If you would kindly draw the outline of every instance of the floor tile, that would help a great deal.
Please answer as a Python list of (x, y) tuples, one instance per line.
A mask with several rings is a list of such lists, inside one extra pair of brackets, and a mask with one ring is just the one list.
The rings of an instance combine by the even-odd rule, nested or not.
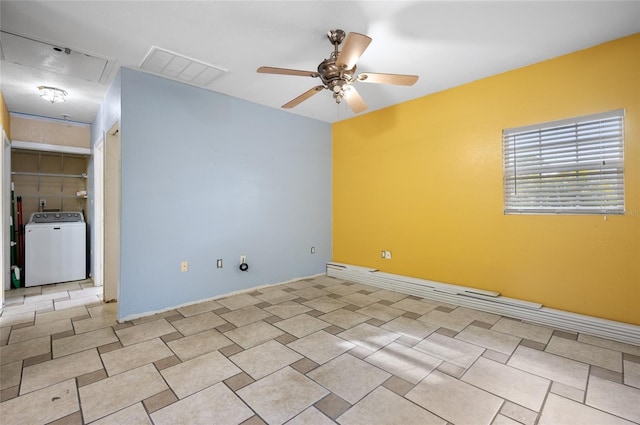
[(90, 425), (121, 425), (125, 424), (148, 425), (153, 425), (146, 412), (141, 402), (128, 407), (94, 422)]
[(12, 331), (9, 340), (9, 344), (14, 344), (28, 340), (51, 335), (67, 331), (73, 329), (70, 319), (65, 319), (52, 322), (39, 324), (15, 330)]
[(121, 343), (125, 346), (152, 339), (175, 332), (176, 330), (172, 325), (163, 318), (155, 320), (115, 331)]
[(224, 333), (224, 335), (240, 346), (246, 349), (255, 346), (284, 334), (282, 330), (262, 321), (259, 321)]
[(626, 360), (623, 362), (624, 374), (624, 384), (640, 389), (640, 363), (631, 362)]
[(108, 377), (106, 371), (103, 369), (99, 369), (99, 370), (89, 373), (82, 375), (76, 377), (77, 386), (80, 387), (91, 384), (95, 382), (99, 381)]
[(463, 376), (462, 380), (498, 396), (537, 412), (540, 411), (542, 404), (551, 384), (549, 380), (481, 357), (473, 365)]
[(508, 355), (511, 355), (521, 341), (520, 338), (472, 325), (467, 327), (456, 335), (455, 338), (461, 340), (492, 350)]
[(354, 404), (375, 388), (380, 385), (390, 377), (390, 374), (382, 370), (348, 354), (344, 354), (307, 373), (306, 375), (348, 402)]
[(471, 324), (474, 320), (473, 318), (462, 316), (456, 316), (436, 310), (432, 310), (418, 319), (419, 320), (434, 325), (447, 328), (459, 332)]
[(565, 384), (558, 382), (553, 382), (551, 387), (550, 392), (568, 399), (583, 403), (584, 401), (586, 390), (582, 389), (575, 388)]
[(579, 362), (552, 354), (520, 346), (516, 350), (507, 363), (508, 365), (551, 380), (576, 388), (585, 390), (589, 371), (589, 366)]
[(317, 332), (299, 339), (286, 345), (290, 348), (319, 364), (323, 364), (332, 359), (349, 350), (355, 346), (355, 344), (321, 330)]
[(491, 425), (521, 425), (521, 423), (501, 414), (498, 414), (494, 420)]
[(372, 304), (377, 302), (378, 299), (370, 296), (355, 292), (341, 297), (339, 300), (348, 304), (355, 305), (361, 308)]
[(210, 300), (183, 307), (178, 308), (177, 311), (181, 313), (185, 317), (189, 317), (201, 314), (207, 312), (211, 312), (220, 308), (223, 307), (221, 304), (214, 300)]
[(207, 425), (211, 424), (224, 425), (237, 425), (255, 414), (231, 391), (223, 383), (219, 383), (181, 400), (151, 414), (153, 421), (155, 425), (173, 425), (183, 423), (185, 415), (188, 411), (189, 425)]
[(592, 376), (589, 380), (585, 403), (593, 407), (610, 413), (628, 420), (640, 423), (640, 389), (634, 388), (598, 378)]
[(119, 341), (117, 337), (111, 328), (104, 328), (93, 331), (60, 339), (53, 340), (52, 344), (53, 350), (53, 357), (56, 358), (93, 348)]
[(90, 422), (120, 410), (143, 400), (168, 388), (165, 382), (152, 364), (125, 372), (80, 388), (79, 392), (85, 421)]
[(51, 346), (50, 337), (45, 336), (19, 343), (3, 346), (0, 347), (0, 365), (2, 365), (10, 363), (50, 352)]
[(272, 340), (232, 356), (228, 358), (254, 379), (258, 380), (303, 358), (303, 356), (296, 352), (275, 341)]
[(4, 328), (19, 324), (33, 322), (35, 317), (35, 312), (28, 312), (20, 314), (5, 316), (6, 315), (0, 316), (0, 327)]
[(291, 368), (302, 374), (305, 374), (319, 366), (317, 363), (305, 357), (305, 358), (302, 359), (295, 362), (295, 363), (291, 364)]
[(171, 322), (171, 326), (178, 330), (182, 335), (187, 336), (217, 327), (226, 323), (226, 321), (219, 316), (211, 312), (207, 312), (181, 319)]
[(506, 318), (501, 318), (490, 328), (495, 331), (538, 342), (545, 344), (549, 341), (553, 332), (553, 329)]
[(331, 393), (315, 403), (314, 407), (316, 408), (323, 414), (328, 418), (335, 419), (341, 415), (348, 410), (352, 405), (340, 397), (333, 393)]
[(54, 421), (48, 423), (47, 425), (83, 425), (82, 415), (80, 411), (75, 412), (70, 414), (64, 417), (58, 419)]
[(73, 327), (76, 334), (84, 333), (98, 329), (109, 327), (117, 324), (117, 314), (107, 314), (105, 315), (81, 320), (77, 320), (73, 322)]
[(335, 285), (325, 288), (326, 291), (340, 296), (345, 296), (349, 294), (354, 293), (362, 289), (362, 288), (359, 287), (355, 285), (345, 285), (341, 284), (343, 285)]
[(406, 395), (415, 385), (398, 377), (392, 376), (384, 382), (382, 386), (395, 393), (401, 396)]
[(102, 302), (102, 298), (98, 296), (89, 296), (87, 297), (76, 298), (72, 299), (59, 301), (58, 300), (54, 301), (54, 305), (56, 310), (60, 310), (78, 306), (83, 306), (96, 304)]
[(377, 303), (374, 303), (355, 311), (359, 313), (382, 321), (387, 322), (396, 318), (400, 316), (405, 313), (405, 311)]
[(307, 287), (307, 288), (296, 290), (290, 293), (291, 295), (308, 300), (321, 297), (328, 295), (328, 292), (314, 287)]
[(78, 396), (74, 379), (68, 380), (16, 398), (0, 403), (0, 421), (4, 424), (26, 424), (30, 425), (45, 424), (66, 416), (79, 410)]
[(483, 353), (484, 349), (469, 343), (442, 335), (437, 333), (433, 333), (415, 346), (413, 348), (465, 369), (470, 367), (476, 360)]
[(437, 304), (425, 302), (423, 302), (409, 298), (405, 298), (391, 305), (391, 307), (422, 315), (423, 315), (433, 310), (437, 307)]
[(24, 304), (17, 304), (5, 306), (2, 313), (2, 316), (11, 316), (31, 312), (35, 312), (41, 310), (49, 309), (53, 308), (53, 301), (49, 300), (39, 301), (39, 302)]
[(310, 407), (301, 413), (294, 417), (294, 418), (287, 422), (287, 425), (332, 425), (336, 423), (330, 419), (317, 409), (314, 407)]
[(555, 425), (559, 424), (574, 425), (632, 425), (632, 423), (622, 419), (590, 407), (564, 398), (550, 393), (543, 408), (541, 416), (538, 423), (540, 425)]
[(20, 391), (21, 395), (35, 391), (45, 387), (65, 381), (69, 379), (102, 369), (103, 367), (96, 349), (92, 349), (85, 351), (45, 362), (32, 366), (24, 368), (23, 373)]
[(635, 355), (640, 357), (640, 345), (633, 345), (598, 337), (580, 333), (577, 339), (578, 341), (597, 346), (627, 353)]
[(302, 314), (297, 316), (274, 323), (275, 326), (290, 334), (300, 338), (308, 335), (330, 326), (330, 324), (322, 320), (310, 316), (306, 314)]
[(348, 304), (333, 298), (326, 296), (324, 296), (307, 301), (302, 304), (306, 306), (324, 313), (328, 313), (330, 312), (346, 306)]
[(399, 301), (407, 297), (408, 295), (397, 292), (390, 291), (382, 289), (379, 289), (370, 294), (370, 296), (383, 300), (390, 301), (394, 303)]
[(316, 285), (317, 283), (310, 280), (297, 280), (299, 281), (292, 282), (282, 286), (295, 290), (298, 290), (308, 288)]
[(262, 302), (260, 299), (247, 294), (238, 294), (240, 295), (235, 295), (225, 298), (215, 300), (223, 306), (230, 310), (234, 310), (242, 308), (248, 306), (258, 304)]
[(479, 321), (491, 324), (495, 324), (499, 320), (501, 316), (490, 313), (468, 308), (464, 307), (458, 307), (449, 313), (453, 316), (464, 318), (469, 318), (475, 321)]
[(260, 290), (261, 294), (255, 296), (263, 301), (267, 302), (271, 304), (277, 304), (297, 298), (298, 297), (279, 288), (266, 288)]
[(167, 346), (183, 361), (214, 351), (233, 344), (233, 341), (214, 329), (203, 332), (168, 342)]
[(499, 412), (504, 416), (514, 420), (521, 424), (530, 425), (534, 425), (536, 421), (539, 413), (516, 404), (506, 400)]
[(2, 390), (19, 385), (20, 383), (22, 372), (22, 362), (23, 361), (19, 360), (14, 362), (5, 364), (0, 367), (0, 390)]
[(361, 346), (370, 350), (376, 350), (387, 345), (400, 337), (400, 335), (390, 331), (364, 323), (363, 323), (336, 335), (339, 337)]
[(618, 372), (622, 372), (622, 354), (617, 351), (588, 344), (582, 342), (565, 339), (553, 336), (544, 351), (558, 355)]
[(270, 316), (272, 314), (252, 305), (235, 310), (221, 315), (222, 318), (238, 327), (239, 327), (258, 321)]
[(345, 425), (360, 425), (381, 424), (396, 425), (419, 424), (435, 424), (445, 425), (446, 421), (423, 409), (390, 391), (382, 387), (378, 387), (372, 392), (341, 416), (337, 419), (339, 423)]
[(287, 319), (307, 312), (312, 310), (312, 308), (295, 302), (284, 302), (279, 304), (263, 308), (264, 310), (270, 313), (283, 319)]
[(319, 319), (339, 327), (346, 329), (350, 328), (356, 325), (367, 321), (369, 317), (350, 311), (346, 309), (342, 308), (342, 309), (335, 310), (323, 315), (317, 317)]
[(93, 307), (91, 306), (85, 308), (89, 313), (91, 317), (97, 317), (102, 316), (108, 314), (117, 314), (117, 302), (112, 302), (110, 303), (102, 303), (101, 305)]
[(49, 285), (45, 285), (41, 287), (41, 293), (44, 294), (56, 292), (78, 290), (83, 289), (79, 281), (74, 281), (72, 282), (67, 282)]
[(194, 393), (224, 380), (241, 372), (239, 368), (217, 351), (200, 356), (160, 371), (162, 375), (178, 398), (182, 399)]
[(442, 360), (417, 350), (392, 342), (390, 344), (367, 357), (363, 360), (413, 384), (417, 384), (440, 364)]
[(36, 313), (36, 325), (43, 323), (49, 323), (54, 322), (58, 320), (71, 319), (71, 318), (83, 316), (87, 314), (87, 308), (83, 306), (78, 306), (80, 307), (66, 308), (62, 310), (49, 311), (42, 313)]
[(106, 353), (101, 355), (102, 361), (109, 376), (111, 376), (172, 356), (173, 353), (160, 339), (156, 338)]
[(240, 373), (228, 378), (223, 381), (232, 391), (236, 391), (256, 381), (244, 372)]
[(493, 395), (438, 371), (434, 371), (408, 393), (405, 397), (440, 417), (452, 423), (459, 424), (490, 424), (492, 420), (502, 405), (503, 400)]
[(424, 322), (400, 316), (390, 321), (381, 326), (383, 328), (394, 332), (398, 334), (410, 337), (419, 340), (423, 339), (438, 329), (438, 326), (434, 325), (430, 325)]
[(274, 373), (241, 389), (237, 393), (255, 412), (269, 424), (281, 424), (292, 418), (328, 394), (328, 391), (308, 378), (289, 367), (287, 367)]

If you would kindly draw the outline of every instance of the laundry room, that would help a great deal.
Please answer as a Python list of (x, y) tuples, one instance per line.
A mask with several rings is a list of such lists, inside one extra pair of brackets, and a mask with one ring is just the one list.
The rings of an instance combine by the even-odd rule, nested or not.
[[(12, 210), (15, 232), (15, 249), (13, 254), (11, 287), (40, 285), (71, 280), (84, 279), (88, 273), (87, 233), (86, 220), (87, 214), (89, 150), (90, 129), (88, 125), (72, 122), (67, 115), (58, 120), (37, 118), (18, 114), (11, 114), (12, 143), (11, 156)], [(73, 237), (73, 248), (68, 244)]]

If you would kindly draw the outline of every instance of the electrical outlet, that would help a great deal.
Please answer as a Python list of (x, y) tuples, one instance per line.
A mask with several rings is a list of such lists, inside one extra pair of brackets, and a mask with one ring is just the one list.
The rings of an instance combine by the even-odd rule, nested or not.
[(310, 250), (311, 254), (315, 254), (316, 250), (315, 251), (315, 247), (312, 246)]
[(40, 199), (40, 206), (42, 207), (46, 207), (47, 201), (46, 203), (46, 199)]
[(188, 261), (182, 261), (181, 264), (181, 272), (187, 272), (188, 270)]
[(241, 255), (240, 258), (241, 265), (242, 264), (246, 263), (246, 255)]
[(217, 268), (223, 268), (223, 264), (222, 259), (217, 259)]
[(392, 258), (391, 253), (391, 251), (382, 251), (382, 258), (386, 259), (390, 259)]

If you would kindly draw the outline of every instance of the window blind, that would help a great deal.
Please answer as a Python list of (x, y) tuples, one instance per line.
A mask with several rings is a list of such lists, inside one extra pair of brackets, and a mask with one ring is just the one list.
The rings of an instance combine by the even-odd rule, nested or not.
[(504, 214), (530, 213), (535, 214), (624, 214), (624, 109), (609, 112), (531, 126), (503, 130), (504, 192)]

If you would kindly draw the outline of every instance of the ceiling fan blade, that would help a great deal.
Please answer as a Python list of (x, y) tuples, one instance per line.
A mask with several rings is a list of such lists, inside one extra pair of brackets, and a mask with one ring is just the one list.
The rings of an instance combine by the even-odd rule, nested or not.
[(361, 96), (353, 86), (351, 86), (348, 93), (345, 97), (346, 101), (355, 114), (363, 111), (367, 109), (368, 107)]
[(257, 69), (258, 74), (259, 73), (275, 74), (284, 75), (302, 76), (313, 77), (319, 77), (319, 73), (312, 71), (297, 70), (291, 69), (281, 68), (262, 66)]
[(289, 102), (283, 105), (282, 108), (289, 109), (294, 107), (324, 89), (324, 86), (319, 86), (313, 87), (313, 88), (305, 92), (301, 95), (297, 97)]
[(388, 84), (411, 86), (417, 81), (419, 77), (415, 75), (387, 74), (381, 73), (363, 73), (358, 75), (357, 80), (369, 83)]
[(362, 55), (372, 40), (370, 37), (362, 34), (352, 32), (347, 35), (342, 49), (336, 61), (336, 65), (339, 67), (344, 67), (347, 69), (352, 69), (355, 65), (357, 61)]

